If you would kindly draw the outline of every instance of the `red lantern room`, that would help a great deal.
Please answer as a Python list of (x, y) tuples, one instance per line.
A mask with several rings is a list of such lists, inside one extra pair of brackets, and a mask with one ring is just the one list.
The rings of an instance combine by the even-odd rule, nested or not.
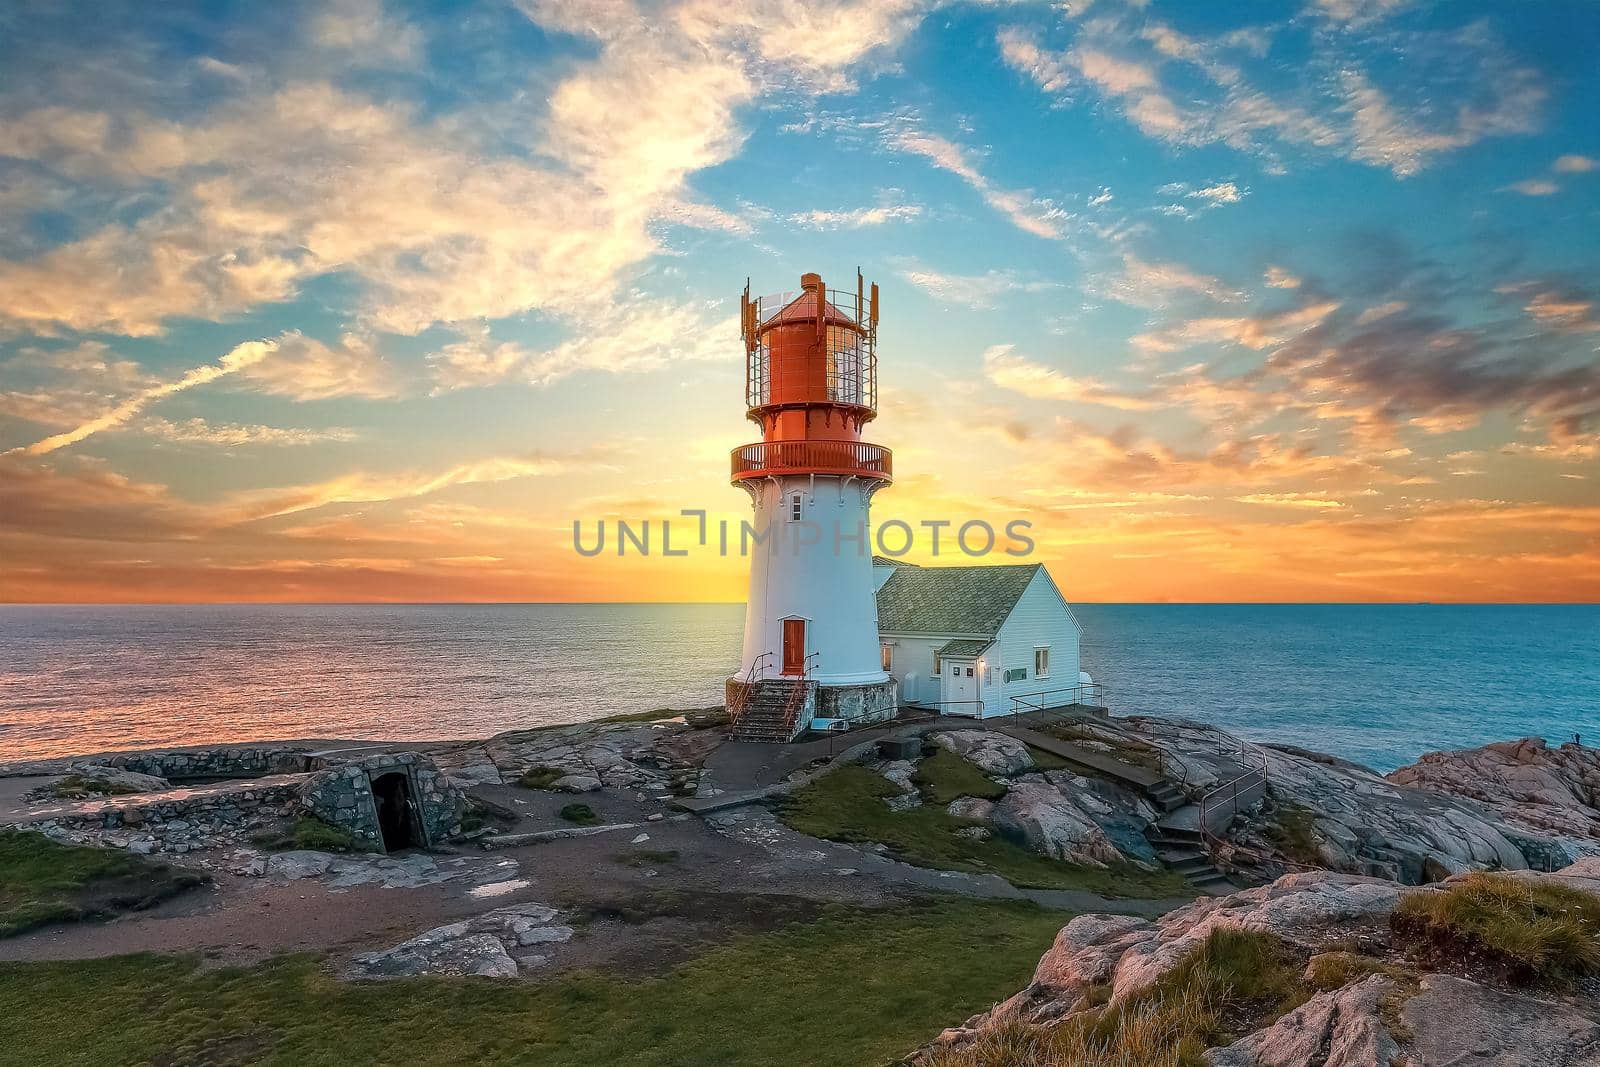
[(876, 334), (879, 298), (876, 283), (867, 291), (859, 270), (855, 292), (826, 290), (818, 273), (803, 274), (800, 293), (750, 299), (748, 284), (741, 300), (742, 332), (747, 353), (747, 417), (762, 428), (764, 441), (735, 449), (732, 455), (732, 481), (792, 474), (844, 475), (888, 483), (892, 476), (890, 450), (861, 441), (862, 427), (876, 416)]

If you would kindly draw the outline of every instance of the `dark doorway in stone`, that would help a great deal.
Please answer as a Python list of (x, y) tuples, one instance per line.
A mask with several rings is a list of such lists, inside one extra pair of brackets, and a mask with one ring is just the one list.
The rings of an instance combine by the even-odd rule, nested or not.
[(372, 791), (383, 847), (389, 853), (408, 848), (416, 847), (422, 843), (418, 838), (409, 778), (404, 772), (389, 772), (372, 779)]

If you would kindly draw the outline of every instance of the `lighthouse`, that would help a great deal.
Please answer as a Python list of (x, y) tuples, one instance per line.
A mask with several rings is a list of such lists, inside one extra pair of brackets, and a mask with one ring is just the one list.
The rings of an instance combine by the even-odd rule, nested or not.
[(802, 275), (800, 292), (752, 299), (747, 285), (741, 301), (741, 324), (746, 353), (746, 416), (761, 429), (762, 439), (732, 452), (732, 483), (749, 494), (754, 514), (748, 545), (750, 576), (741, 665), (726, 687), (735, 736), (754, 741), (789, 741), (809, 727), (843, 728), (894, 717), (898, 692), (880, 654), (869, 520), (871, 498), (892, 480), (891, 450), (862, 440), (863, 427), (876, 416), (876, 340), (880, 301), (876, 283), (868, 291), (858, 270), (854, 292), (827, 290), (817, 273)]

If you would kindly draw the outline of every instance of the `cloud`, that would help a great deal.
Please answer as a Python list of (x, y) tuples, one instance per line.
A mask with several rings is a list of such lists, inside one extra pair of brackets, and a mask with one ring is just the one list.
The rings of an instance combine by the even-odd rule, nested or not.
[(1542, 179), (1527, 179), (1505, 186), (1502, 191), (1513, 191), (1529, 197), (1540, 197), (1552, 195), (1558, 192), (1560, 188), (1556, 183)]
[(1240, 294), (1228, 288), (1218, 279), (1173, 262), (1148, 262), (1128, 252), (1123, 252), (1121, 270), (1094, 283), (1097, 290), (1112, 298), (1129, 305), (1150, 308), (1166, 307), (1174, 298), (1187, 294), (1197, 295), (1220, 301), (1236, 300)]
[(235, 522), (248, 522), (307, 511), (335, 504), (370, 503), (420, 498), (459, 485), (503, 482), (515, 479), (556, 475), (583, 465), (568, 458), (532, 456), (528, 457), (498, 457), (461, 464), (439, 471), (379, 475), (357, 472), (311, 485), (277, 489), (253, 490), (232, 494), (223, 504)]
[(983, 354), (983, 372), (988, 381), (997, 386), (1032, 398), (1087, 403), (1125, 410), (1149, 410), (1164, 406), (1162, 402), (1117, 391), (1095, 380), (1069, 377), (1054, 369), (1016, 354), (1012, 344), (990, 346)]
[[(360, 329), (415, 334), (433, 324), (504, 318), (535, 310), (562, 317), (613, 299), (638, 265), (662, 251), (654, 224), (685, 212), (690, 175), (730, 159), (744, 141), (739, 111), (766, 93), (838, 91), (853, 67), (898, 42), (918, 20), (924, 5), (906, 2), (764, 0), (735, 9), (701, 0), (670, 0), (649, 15), (629, 4), (523, 3), (522, 10), (545, 30), (588, 37), (591, 55), (565, 67), (541, 97), (548, 107), (531, 115), (521, 82), (459, 111), (420, 107), (391, 84), (344, 78), (352, 51), (382, 58), (418, 49), (404, 22), (371, 2), (352, 2), (314, 12), (302, 42), (290, 41), (245, 73), (184, 97), (201, 109), (175, 117), (163, 93), (101, 94), (96, 107), (9, 107), (0, 128), (0, 150), (93, 191), (104, 207), (98, 218), (83, 217), (79, 235), (27, 260), (0, 262), (0, 327), (22, 332), (99, 331), (151, 337), (178, 318), (222, 319), (297, 296), (308, 281), (337, 273), (355, 285)], [(70, 65), (90, 73), (105, 67), (93, 53)], [(149, 205), (136, 213), (117, 209), (128, 201)]]
[(80, 441), (96, 433), (122, 425), (137, 415), (148, 405), (172, 395), (246, 369), (271, 355), (277, 348), (277, 341), (261, 340), (242, 343), (225, 354), (215, 363), (192, 369), (173, 381), (152, 386), (136, 393), (111, 409), (71, 430), (45, 438), (31, 445), (13, 449), (4, 454), (43, 455)]
[(1593, 171), (1600, 167), (1600, 163), (1591, 157), (1575, 154), (1567, 154), (1559, 157), (1554, 161), (1553, 170), (1558, 173), (1585, 173)]
[(1315, 13), (1335, 22), (1359, 24), (1383, 18), (1411, 4), (1414, 0), (1315, 0), (1310, 9)]
[(275, 338), (277, 349), (272, 358), (250, 365), (239, 378), (255, 391), (305, 401), (350, 397), (370, 399), (389, 399), (402, 395), (405, 386), (379, 353), (370, 337), (348, 333), (331, 345), (294, 331)]
[(37, 462), (9, 453), (0, 456), (0, 533), (73, 541), (88, 540), (120, 542), (191, 539), (215, 527), (205, 510), (172, 498), (165, 486), (128, 478), (85, 456), (57, 465)]
[(535, 349), (514, 341), (494, 341), (487, 326), (462, 328), (460, 340), (446, 345), (428, 358), (436, 393), (511, 380), (542, 387), (586, 369), (616, 373), (656, 370), (673, 364), (736, 359), (741, 351), (735, 318), (713, 316), (704, 305), (677, 304), (637, 297), (572, 322), (572, 338), (548, 349)]
[[(1008, 28), (1000, 37), (1001, 58), (1061, 105), (1071, 103), (1073, 90), (1083, 86), (1148, 137), (1183, 147), (1220, 144), (1266, 157), (1269, 169), (1280, 170), (1286, 151), (1329, 153), (1388, 169), (1401, 178), (1416, 174), (1439, 156), (1489, 138), (1527, 132), (1535, 127), (1547, 94), (1536, 72), (1516, 63), (1480, 22), (1452, 31), (1415, 31), (1408, 36), (1406, 91), (1425, 85), (1454, 102), (1446, 107), (1434, 98), (1398, 99), (1372, 79), (1365, 31), (1355, 32), (1388, 10), (1388, 5), (1335, 0), (1322, 13), (1340, 28), (1334, 33), (1307, 21), (1291, 28), (1308, 35), (1311, 57), (1286, 84), (1258, 34), (1230, 32), (1207, 38), (1191, 37), (1141, 14), (1110, 15), (1083, 22), (1073, 45), (1061, 53), (1048, 50), (1022, 30)], [(1272, 84), (1271, 94), (1255, 86)]]
[(817, 209), (790, 216), (790, 221), (797, 225), (820, 230), (850, 229), (877, 226), (893, 221), (906, 221), (918, 218), (923, 214), (923, 207), (915, 204), (892, 204), (846, 210), (827, 210)]
[(311, 36), (318, 46), (343, 53), (360, 64), (375, 66), (409, 62), (417, 58), (422, 46), (422, 37), (417, 28), (390, 15), (379, 0), (334, 0), (322, 7), (311, 20)]
[(329, 442), (348, 442), (356, 439), (356, 432), (346, 428), (321, 429), (283, 428), (261, 425), (233, 424), (214, 424), (197, 417), (177, 422), (159, 418), (147, 418), (137, 424), (137, 429), (161, 440), (175, 443), (229, 446), (259, 445), (278, 446), (300, 446)]
[(1026, 192), (1010, 190), (996, 186), (977, 169), (964, 148), (943, 138), (912, 129), (898, 131), (890, 137), (890, 145), (895, 149), (924, 157), (938, 167), (956, 175), (972, 187), (989, 206), (1007, 218), (1021, 231), (1046, 239), (1059, 240), (1065, 235), (1062, 226), (1068, 215), (1051, 202)]
[(1281, 267), (1273, 265), (1268, 267), (1264, 276), (1265, 283), (1270, 287), (1282, 289), (1295, 289), (1301, 286), (1303, 280)]
[(1318, 325), (1339, 307), (1338, 302), (1323, 300), (1309, 303), (1289, 310), (1241, 316), (1209, 316), (1185, 320), (1134, 336), (1130, 341), (1133, 346), (1147, 352), (1169, 352), (1196, 345), (1212, 343), (1235, 344), (1258, 350), (1276, 347)]
[(1028, 277), (1014, 271), (991, 270), (981, 275), (959, 275), (940, 272), (921, 267), (909, 267), (900, 270), (901, 277), (940, 301), (981, 310), (994, 308), (1002, 297), (1014, 293), (1043, 292), (1061, 288), (1061, 283)]
[(1234, 182), (1221, 182), (1187, 192), (1187, 197), (1201, 199), (1214, 204), (1226, 204), (1237, 203), (1247, 194), (1248, 190), (1241, 191)]
[(1538, 292), (1532, 296), (1525, 308), (1526, 312), (1542, 324), (1558, 332), (1571, 333), (1587, 333), (1600, 331), (1600, 323), (1594, 315), (1595, 305), (1594, 300), (1572, 293), (1551, 290)]

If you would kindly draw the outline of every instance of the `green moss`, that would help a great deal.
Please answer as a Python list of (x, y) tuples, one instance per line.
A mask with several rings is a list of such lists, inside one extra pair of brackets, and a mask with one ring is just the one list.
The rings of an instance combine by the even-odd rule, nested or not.
[(563, 819), (574, 824), (582, 826), (596, 825), (601, 821), (601, 817), (587, 804), (579, 803), (572, 803), (561, 808), (558, 814)]
[(994, 780), (969, 761), (943, 748), (939, 749), (918, 764), (912, 779), (927, 802), (944, 806), (962, 796), (997, 799), (1006, 793), (1008, 787)]
[(1314, 813), (1306, 807), (1290, 802), (1280, 802), (1270, 820), (1265, 823), (1264, 830), (1283, 856), (1293, 862), (1309, 866), (1321, 866), (1323, 861), (1319, 842), (1316, 834)]
[(524, 788), (542, 790), (551, 789), (555, 782), (571, 773), (567, 769), (544, 766), (536, 766), (525, 771), (518, 779), (516, 784)]
[(353, 852), (370, 850), (370, 845), (349, 832), (314, 817), (307, 816), (300, 818), (290, 826), (278, 831), (266, 831), (252, 836), (252, 842), (259, 847), (272, 851), (309, 850), (332, 852)]
[(1029, 745), (1027, 748), (1035, 766), (1039, 771), (1068, 770), (1075, 769), (1075, 765), (1063, 758), (1039, 748)]
[(1510, 980), (1568, 986), (1585, 977), (1600, 974), (1600, 897), (1558, 883), (1525, 881), (1500, 874), (1477, 873), (1443, 889), (1407, 894), (1390, 917), (1394, 931), (1415, 946), (1421, 941), (1440, 952), (1463, 961), (1486, 964)]
[(119, 851), (64, 845), (32, 831), (0, 830), (0, 937), (10, 936), (44, 924), (110, 916), (120, 911), (143, 908), (207, 880), (202, 874), (180, 870)]
[(722, 1067), (836, 1067), (890, 1062), (955, 1020), (990, 1006), (1023, 985), (1065, 916), (1006, 901), (900, 905), (880, 911), (838, 909), (767, 933), (741, 935), (655, 978), (589, 972), (532, 982), (491, 982), (480, 979), (404, 979), (354, 984), (332, 978), (319, 958), (292, 957), (249, 969), (200, 969), (198, 961), (145, 955), (70, 962), (0, 964), (0, 1064), (98, 1067), (107, 1064), (260, 1064), (266, 1067), (336, 1067), (369, 1062), (385, 1048), (396, 1061), (439, 1066), (524, 1063), (550, 1067), (718, 1065)]
[(71, 774), (55, 782), (49, 789), (53, 796), (64, 799), (80, 799), (92, 796), (130, 795), (140, 791), (136, 788), (96, 778), (86, 778), (78, 774)]
[(927, 805), (901, 812), (889, 811), (884, 799), (898, 794), (898, 789), (880, 775), (858, 765), (845, 765), (787, 798), (778, 808), (782, 820), (794, 829), (820, 838), (857, 843), (883, 843), (901, 861), (930, 868), (995, 874), (1018, 886), (1053, 889), (1081, 889), (1109, 897), (1174, 897), (1194, 894), (1184, 878), (1170, 871), (1146, 871), (1131, 864), (1094, 868), (1062, 863), (1000, 837), (979, 840), (956, 833), (968, 825), (951, 817), (941, 806)]

